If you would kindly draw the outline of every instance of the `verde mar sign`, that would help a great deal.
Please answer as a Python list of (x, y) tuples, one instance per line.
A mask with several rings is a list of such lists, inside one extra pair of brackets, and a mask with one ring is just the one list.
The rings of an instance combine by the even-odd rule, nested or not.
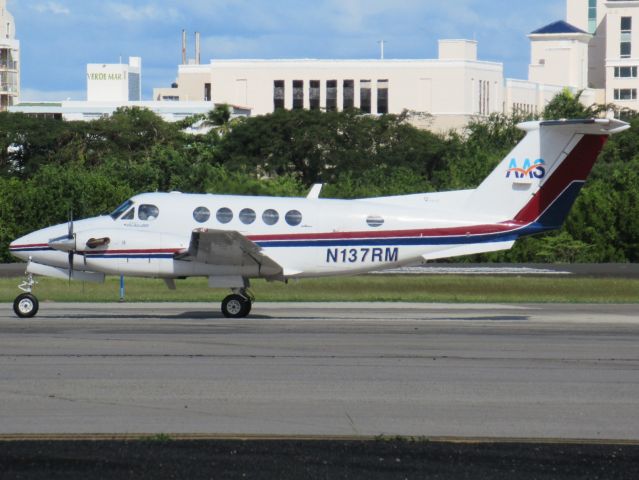
[(88, 73), (87, 76), (88, 80), (95, 81), (122, 81), (126, 79), (126, 73)]

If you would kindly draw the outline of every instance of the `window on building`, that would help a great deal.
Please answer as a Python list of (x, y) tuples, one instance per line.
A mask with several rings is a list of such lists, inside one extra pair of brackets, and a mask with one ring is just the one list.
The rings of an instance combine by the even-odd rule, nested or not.
[(212, 99), (212, 94), (211, 83), (205, 83), (204, 88), (204, 101), (211, 101)]
[(326, 84), (326, 111), (337, 111), (337, 80), (328, 80)]
[(274, 110), (283, 109), (285, 108), (285, 80), (274, 80)]
[(620, 54), (621, 58), (630, 58), (632, 51), (631, 43), (632, 27), (632, 17), (621, 17), (621, 31)]
[(389, 84), (388, 80), (377, 80), (377, 114), (388, 114), (389, 90)]
[(626, 67), (614, 67), (614, 74), (615, 78), (637, 78), (637, 66), (630, 66)]
[(481, 115), (486, 115), (490, 114), (490, 81), (479, 80), (478, 84), (479, 86), (479, 104), (478, 113)]
[(360, 110), (365, 113), (371, 113), (371, 80), (360, 80)]
[(310, 80), (309, 97), (309, 105), (311, 110), (320, 110), (320, 80)]
[(293, 109), (304, 109), (304, 84), (303, 80), (293, 80)]
[(597, 0), (589, 0), (588, 13), (588, 23), (589, 33), (594, 34), (596, 30), (597, 26)]
[(614, 89), (614, 99), (623, 101), (624, 100), (636, 100), (637, 98), (637, 89)]
[(343, 109), (349, 109), (354, 107), (354, 80), (344, 80), (343, 85)]

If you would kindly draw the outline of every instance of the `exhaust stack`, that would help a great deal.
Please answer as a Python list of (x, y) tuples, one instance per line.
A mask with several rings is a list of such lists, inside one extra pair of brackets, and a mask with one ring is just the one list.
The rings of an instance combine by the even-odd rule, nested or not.
[(182, 65), (186, 65), (187, 63), (187, 41), (186, 30), (182, 30)]
[(201, 39), (200, 32), (196, 32), (195, 35), (195, 61), (196, 65), (200, 65), (201, 63)]

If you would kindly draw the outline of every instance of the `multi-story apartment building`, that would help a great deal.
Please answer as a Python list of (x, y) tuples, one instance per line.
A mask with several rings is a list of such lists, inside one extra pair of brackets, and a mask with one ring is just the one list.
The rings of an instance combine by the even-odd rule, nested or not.
[(20, 92), (20, 48), (19, 41), (15, 39), (15, 25), (13, 17), (6, 7), (6, 0), (0, 0), (0, 111), (6, 111), (8, 107), (16, 103)]
[(591, 33), (593, 36), (589, 44), (589, 87), (605, 90), (605, 102), (639, 111), (639, 100), (638, 96), (639, 82), (638, 72), (639, 62), (639, 0), (567, 0), (567, 16), (568, 22)]

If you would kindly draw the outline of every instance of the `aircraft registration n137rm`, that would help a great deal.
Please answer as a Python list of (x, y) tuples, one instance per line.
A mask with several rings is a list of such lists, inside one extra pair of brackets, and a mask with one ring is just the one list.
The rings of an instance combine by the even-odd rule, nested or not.
[(436, 259), (509, 249), (519, 237), (560, 228), (609, 135), (628, 129), (629, 124), (612, 119), (528, 122), (518, 125), (527, 134), (476, 189), (351, 200), (319, 199), (321, 186), (317, 184), (306, 198), (289, 198), (171, 193), (144, 193), (127, 200), (110, 214), (49, 227), (29, 234), (10, 243), (11, 254), (27, 261), (26, 280), (19, 286), (24, 292), (14, 301), (14, 312), (21, 317), (32, 317), (38, 312), (38, 302), (32, 291), (35, 284), (33, 275), (101, 282), (106, 275), (163, 278), (169, 288), (175, 288), (175, 280), (191, 276), (208, 277), (210, 287), (229, 288), (233, 292), (222, 301), (222, 313), (228, 317), (244, 317), (250, 313), (253, 298), (248, 289), (250, 279), (261, 278), (272, 281), (285, 281), (289, 279), (358, 274), (382, 269), (419, 264)]

